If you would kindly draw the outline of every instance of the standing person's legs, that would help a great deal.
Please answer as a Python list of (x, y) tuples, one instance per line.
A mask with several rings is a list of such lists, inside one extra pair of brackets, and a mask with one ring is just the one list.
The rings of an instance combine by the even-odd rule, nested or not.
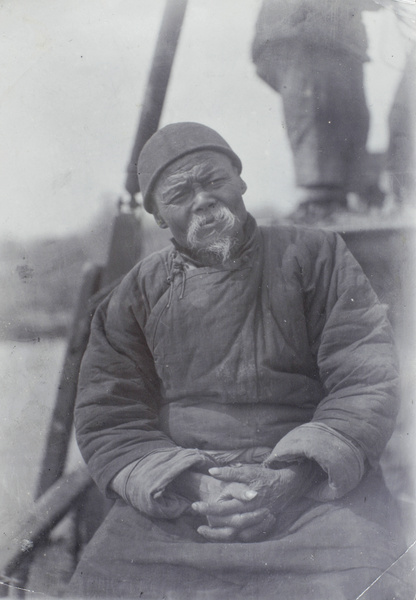
[(347, 207), (346, 195), (357, 177), (356, 171), (363, 161), (369, 125), (369, 112), (366, 104), (363, 85), (363, 68), (360, 60), (332, 49), (300, 44), (297, 40), (276, 45), (258, 59), (258, 74), (281, 95), (288, 135), (294, 158), (296, 182), (299, 191), (298, 202), (313, 215), (324, 217), (333, 210)]
[(413, 106), (416, 92), (416, 45), (408, 56), (402, 78), (397, 89), (388, 119), (390, 136), (387, 154), (387, 167), (390, 175), (391, 189), (395, 201), (400, 205), (407, 201), (414, 201), (416, 190), (416, 177), (414, 165), (416, 164), (416, 118)]
[(358, 60), (324, 48), (310, 48), (303, 54), (303, 61), (298, 55), (298, 64), (291, 69), (288, 81), (281, 91), (289, 137), (293, 151), (297, 184), (300, 189), (299, 201), (346, 208), (347, 204), (346, 197), (357, 169), (365, 158), (365, 147), (369, 125), (369, 114), (364, 96), (362, 63)]

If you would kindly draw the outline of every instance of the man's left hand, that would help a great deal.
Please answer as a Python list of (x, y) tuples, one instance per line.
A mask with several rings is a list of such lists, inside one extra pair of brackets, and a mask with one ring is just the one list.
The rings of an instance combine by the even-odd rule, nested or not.
[[(267, 511), (262, 522), (257, 524), (253, 527), (248, 526), (235, 531), (234, 541), (252, 541), (266, 536), (275, 524), (275, 517), (289, 505), (306, 494), (309, 490), (323, 475), (319, 465), (312, 461), (305, 460), (300, 463), (276, 470), (270, 469), (260, 465), (245, 465), (229, 467), (213, 468), (209, 470), (210, 475), (223, 481), (244, 483), (257, 492), (256, 496), (250, 503), (250, 511), (262, 509)], [(244, 521), (244, 514), (228, 514), (224, 503), (216, 501), (212, 503), (196, 502), (192, 506), (195, 511), (207, 517), (209, 525), (202, 528), (199, 533), (211, 541), (222, 541), (216, 538), (216, 533), (220, 534), (227, 529), (233, 528), (235, 523)]]

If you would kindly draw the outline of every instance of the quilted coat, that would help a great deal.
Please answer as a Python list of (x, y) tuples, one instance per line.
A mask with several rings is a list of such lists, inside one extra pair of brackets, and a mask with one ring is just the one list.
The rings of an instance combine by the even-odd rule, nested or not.
[(252, 232), (240, 257), (226, 266), (186, 269), (182, 255), (173, 247), (154, 254), (137, 265), (98, 310), (93, 322), (90, 341), (82, 366), (76, 412), (78, 443), (98, 486), (108, 491), (111, 480), (124, 466), (139, 459), (155, 460), (154, 453), (166, 451), (161, 469), (169, 469), (169, 456), (176, 465), (182, 458), (200, 464), (206, 451), (242, 451), (255, 448), (272, 449), (278, 459), (291, 460), (303, 455), (316, 459), (329, 474), (329, 487), (320, 491), (326, 497), (341, 496), (357, 485), (364, 472), (364, 462), (376, 463), (393, 430), (398, 404), (398, 378), (391, 331), (385, 310), (353, 257), (336, 234), (284, 227), (258, 229), (252, 222)]

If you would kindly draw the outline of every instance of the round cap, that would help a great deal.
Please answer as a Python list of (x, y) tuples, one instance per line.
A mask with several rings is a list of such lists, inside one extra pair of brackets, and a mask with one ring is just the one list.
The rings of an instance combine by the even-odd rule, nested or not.
[(152, 198), (152, 192), (156, 182), (162, 171), (170, 164), (181, 157), (194, 152), (204, 150), (211, 150), (227, 154), (241, 173), (242, 166), (241, 161), (228, 144), (216, 131), (202, 124), (190, 122), (181, 122), (168, 125), (156, 132), (145, 144), (140, 154), (137, 167), (139, 183), (143, 198), (145, 208), (149, 213), (153, 213)]

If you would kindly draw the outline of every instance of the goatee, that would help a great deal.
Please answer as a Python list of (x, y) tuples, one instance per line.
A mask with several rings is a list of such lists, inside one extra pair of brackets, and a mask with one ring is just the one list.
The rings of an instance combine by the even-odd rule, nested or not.
[[(222, 263), (227, 261), (231, 256), (232, 249), (236, 243), (236, 238), (232, 234), (236, 221), (236, 217), (225, 205), (214, 209), (207, 215), (194, 215), (189, 226), (187, 234), (187, 243), (189, 248), (198, 254), (199, 257), (204, 259), (210, 263)], [(203, 229), (207, 224), (212, 224), (214, 228), (208, 236)], [(212, 234), (212, 240), (208, 239)]]

